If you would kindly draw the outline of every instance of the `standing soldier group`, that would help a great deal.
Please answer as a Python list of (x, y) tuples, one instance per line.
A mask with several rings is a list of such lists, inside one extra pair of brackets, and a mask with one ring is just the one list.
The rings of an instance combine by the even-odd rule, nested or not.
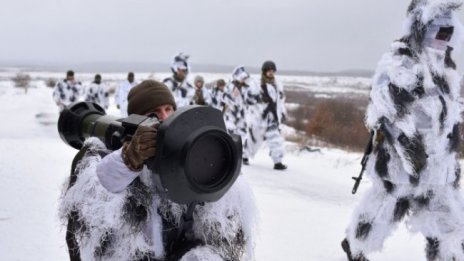
[(253, 157), (264, 141), (266, 141), (270, 150), (270, 155), (274, 163), (274, 169), (279, 170), (283, 170), (288, 167), (282, 163), (284, 152), (284, 141), (279, 126), (286, 117), (285, 100), (282, 84), (275, 79), (276, 65), (271, 61), (267, 61), (262, 65), (261, 86), (256, 85), (243, 66), (239, 66), (234, 69), (232, 76), (233, 79), (224, 89), (219, 85), (223, 83), (218, 81), (218, 85), (217, 89), (213, 89), (216, 94), (213, 98), (216, 102), (215, 106), (223, 111), (227, 127), (230, 132), (241, 136), (243, 144), (243, 163), (249, 166), (249, 158)]
[(262, 67), (261, 84), (256, 84), (250, 77), (244, 66), (237, 66), (232, 73), (232, 79), (228, 84), (222, 79), (217, 80), (216, 84), (210, 88), (206, 88), (204, 78), (198, 74), (195, 78), (193, 86), (186, 81), (189, 72), (188, 55), (180, 53), (175, 56), (171, 66), (173, 75), (163, 81), (171, 91), (179, 107), (193, 104), (210, 106), (222, 111), (228, 132), (240, 136), (243, 144), (243, 164), (249, 165), (249, 159), (254, 156), (265, 140), (270, 150), (270, 156), (274, 163), (274, 170), (284, 170), (288, 167), (282, 163), (284, 152), (284, 139), (280, 131), (280, 124), (286, 119), (285, 98), (282, 84), (274, 78), (277, 70), (275, 63), (271, 61), (265, 61)]
[(60, 112), (67, 106), (75, 102), (82, 101), (82, 100), (91, 102), (96, 103), (103, 107), (103, 108), (108, 109), (109, 105), (109, 95), (108, 88), (102, 82), (102, 78), (100, 74), (96, 74), (93, 81), (88, 85), (83, 88), (81, 83), (75, 80), (74, 71), (70, 70), (66, 72), (66, 78), (55, 85), (53, 93), (53, 98), (55, 102), (59, 108)]

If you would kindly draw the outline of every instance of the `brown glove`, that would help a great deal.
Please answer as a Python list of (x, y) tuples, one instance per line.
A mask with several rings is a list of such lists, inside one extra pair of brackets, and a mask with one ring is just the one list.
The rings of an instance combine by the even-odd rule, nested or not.
[(140, 171), (142, 168), (145, 160), (155, 155), (156, 146), (157, 130), (157, 126), (147, 127), (149, 126), (139, 126), (133, 136), (131, 140), (124, 143), (122, 150), (122, 157), (125, 164), (130, 170), (136, 171)]
[(198, 105), (205, 105), (205, 101), (201, 89), (196, 89), (195, 94), (195, 98), (194, 96), (195, 102)]
[(376, 133), (375, 140), (376, 144), (379, 144), (383, 142), (385, 138), (385, 135), (383, 131), (379, 130), (378, 129)]

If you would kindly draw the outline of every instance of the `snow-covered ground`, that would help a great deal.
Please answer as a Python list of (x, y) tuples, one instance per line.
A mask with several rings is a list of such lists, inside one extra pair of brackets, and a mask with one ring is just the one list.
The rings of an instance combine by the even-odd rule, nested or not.
[[(0, 186), (0, 260), (67, 260), (67, 251), (65, 241), (65, 229), (57, 218), (57, 206), (60, 199), (62, 184), (69, 174), (71, 162), (76, 151), (60, 140), (56, 125), (58, 113), (52, 99), (52, 89), (45, 87), (42, 81), (33, 82), (36, 88), (30, 88), (27, 95), (24, 90), (12, 87), (12, 83), (8, 81), (0, 81)], [(260, 230), (256, 247), (256, 259), (260, 261), (300, 260), (305, 261), (309, 260), (338, 261), (346, 260), (339, 244), (344, 236), (344, 230), (350, 219), (351, 213), (363, 193), (369, 186), (368, 181), (364, 180), (356, 196), (350, 195), (353, 183), (351, 176), (357, 175), (360, 168), (361, 155), (332, 149), (321, 148), (321, 152), (298, 152), (296, 145), (289, 143), (285, 162), (290, 168), (283, 172), (274, 171), (266, 148), (262, 148), (248, 166), (242, 168), (243, 175), (250, 183), (255, 195), (260, 214)], [(384, 251), (370, 256), (371, 260), (426, 260), (423, 252), (424, 240), (421, 235), (410, 235), (403, 225), (386, 243)], [(108, 113), (117, 113), (113, 104)]]

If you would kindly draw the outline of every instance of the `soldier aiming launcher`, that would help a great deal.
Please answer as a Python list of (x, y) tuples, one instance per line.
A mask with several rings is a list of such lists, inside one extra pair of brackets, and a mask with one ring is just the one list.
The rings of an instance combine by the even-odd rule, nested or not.
[[(159, 185), (169, 199), (177, 203), (184, 204), (195, 202), (213, 202), (219, 200), (233, 184), (240, 172), (242, 157), (242, 146), (240, 137), (235, 135), (229, 135), (226, 130), (221, 111), (212, 108), (201, 106), (187, 106), (179, 109), (159, 126), (157, 137), (156, 156), (147, 160), (145, 164), (153, 172), (154, 183)], [(151, 126), (159, 120), (155, 117), (134, 115), (121, 119), (106, 114), (103, 108), (96, 104), (88, 102), (80, 102), (67, 107), (60, 115), (58, 123), (58, 130), (61, 137), (64, 142), (76, 149), (82, 149), (86, 137), (97, 137), (111, 150), (118, 150), (125, 139), (129, 139), (139, 125)]]

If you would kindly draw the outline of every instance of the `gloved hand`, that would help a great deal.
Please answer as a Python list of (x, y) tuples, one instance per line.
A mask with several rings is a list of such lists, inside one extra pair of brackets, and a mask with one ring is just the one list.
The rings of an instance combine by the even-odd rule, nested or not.
[(121, 109), (120, 108), (119, 104), (116, 105), (117, 109)]
[(384, 141), (385, 137), (385, 135), (383, 131), (381, 130), (376, 130), (374, 134), (374, 146), (378, 146), (377, 145), (382, 143)]
[(122, 157), (125, 164), (130, 170), (136, 171), (140, 171), (142, 168), (145, 160), (155, 155), (156, 147), (157, 129), (158, 125), (150, 127), (146, 126), (139, 126), (130, 141), (124, 142), (122, 150)]

